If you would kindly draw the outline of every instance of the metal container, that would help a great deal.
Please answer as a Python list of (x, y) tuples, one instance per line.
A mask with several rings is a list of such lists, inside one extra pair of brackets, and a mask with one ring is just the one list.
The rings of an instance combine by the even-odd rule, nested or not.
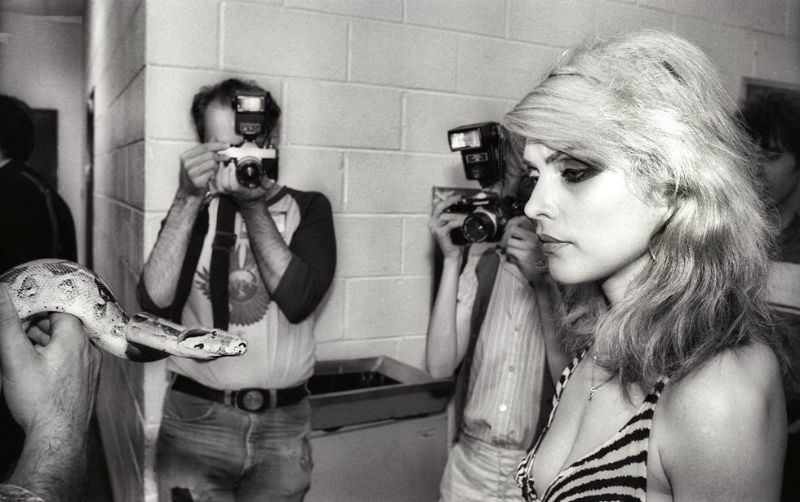
[(452, 379), (435, 379), (429, 374), (414, 367), (385, 356), (368, 358), (322, 361), (316, 363), (315, 372), (309, 381), (310, 399), (312, 410), (312, 429), (334, 430), (340, 427), (384, 420), (420, 416), (444, 411), (454, 387)]

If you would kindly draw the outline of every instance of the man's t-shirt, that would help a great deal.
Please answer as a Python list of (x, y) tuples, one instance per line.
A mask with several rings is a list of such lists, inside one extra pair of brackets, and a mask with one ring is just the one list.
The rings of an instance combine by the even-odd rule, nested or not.
[[(267, 388), (284, 388), (297, 385), (311, 376), (314, 364), (313, 313), (325, 294), (332, 280), (336, 259), (335, 239), (330, 204), (322, 194), (282, 188), (268, 203), (270, 212), (293, 256), (277, 288), (270, 294), (260, 276), (243, 218), (237, 213), (234, 225), (236, 239), (231, 251), (228, 281), (229, 285), (229, 332), (243, 337), (248, 343), (247, 354), (204, 362), (174, 357), (169, 359), (167, 368), (212, 388), (230, 390), (252, 387)], [(209, 273), (218, 203), (215, 199), (209, 204), (207, 221), (212, 223), (203, 238), (197, 264), (185, 263), (183, 267), (194, 266), (190, 284), (178, 284), (175, 304), (164, 309), (155, 307), (140, 281), (139, 300), (145, 310), (164, 317), (179, 317), (181, 323), (188, 327), (198, 326), (209, 327), (214, 325), (209, 286)], [(178, 312), (179, 316), (169, 315)]]

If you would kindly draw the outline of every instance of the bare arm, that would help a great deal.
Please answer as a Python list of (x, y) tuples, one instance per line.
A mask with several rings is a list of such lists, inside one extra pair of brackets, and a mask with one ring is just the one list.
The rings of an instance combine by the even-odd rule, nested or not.
[(201, 144), (183, 153), (181, 159), (179, 186), (163, 227), (154, 247), (143, 269), (142, 276), (143, 284), (153, 302), (157, 307), (166, 307), (173, 301), (181, 268), (188, 246), (192, 227), (202, 207), (203, 197), (209, 181), (217, 170), (216, 151), (225, 148), (228, 144), (215, 142)]
[(239, 209), (244, 219), (247, 229), (251, 246), (263, 281), (271, 293), (276, 290), (292, 258), (293, 254), (283, 239), (273, 220), (264, 197), (252, 200), (239, 201)]
[(658, 454), (658, 463), (664, 469), (659, 477), (674, 501), (776, 501), (780, 499), (781, 485), (786, 438), (786, 419), (779, 367), (774, 354), (766, 346), (756, 345), (723, 353), (692, 375), (678, 383), (664, 395), (654, 422), (653, 432)]
[(459, 270), (464, 248), (453, 244), (449, 234), (451, 230), (461, 225), (464, 217), (442, 212), (459, 197), (455, 196), (438, 201), (434, 205), (429, 225), (430, 229), (442, 251), (444, 258), (442, 274), (434, 305), (432, 310), (427, 333), (426, 363), (429, 373), (436, 378), (448, 377), (453, 374), (466, 353), (469, 337), (469, 325), (473, 301), (468, 305), (458, 305), (458, 296)]

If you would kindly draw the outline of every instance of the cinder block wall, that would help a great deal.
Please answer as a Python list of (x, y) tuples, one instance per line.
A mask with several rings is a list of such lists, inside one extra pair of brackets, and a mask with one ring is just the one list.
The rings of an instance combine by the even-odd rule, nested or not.
[[(120, 302), (131, 312), (135, 312), (134, 285), (143, 257), (144, 129), (145, 89), (145, 46), (144, 3), (140, 0), (89, 0), (86, 13), (86, 59), (87, 93), (94, 88), (95, 96), (94, 189), (94, 237), (94, 270), (108, 282)], [(115, 501), (140, 501), (144, 499), (143, 470), (145, 451), (143, 395), (145, 366), (104, 355), (96, 410)]]
[[(281, 129), (281, 182), (294, 187), (325, 192), (334, 206), (340, 262), (334, 284), (320, 312), (316, 332), (319, 359), (385, 354), (422, 367), (432, 281), (432, 243), (427, 230), (431, 185), (470, 185), (464, 181), (458, 157), (447, 150), (445, 130), (464, 123), (499, 119), (532, 85), (563, 49), (587, 35), (649, 27), (671, 30), (700, 44), (721, 68), (728, 89), (738, 97), (744, 76), (800, 84), (800, 0), (718, 0), (710, 3), (681, 0), (245, 0), (95, 0), (90, 11), (90, 68), (93, 80), (108, 87), (102, 99), (107, 138), (97, 143), (96, 160), (105, 180), (97, 189), (98, 215), (96, 256), (102, 256), (102, 268), (129, 308), (134, 310), (133, 285), (143, 258), (149, 251), (177, 186), (178, 155), (196, 142), (188, 114), (192, 93), (199, 87), (233, 75), (256, 80), (270, 91), (285, 109)], [(151, 458), (165, 382), (162, 365), (116, 365), (112, 366), (119, 389), (113, 399), (131, 403), (107, 414), (116, 433), (118, 464), (126, 463), (127, 475), (112, 469), (117, 500), (155, 500)]]

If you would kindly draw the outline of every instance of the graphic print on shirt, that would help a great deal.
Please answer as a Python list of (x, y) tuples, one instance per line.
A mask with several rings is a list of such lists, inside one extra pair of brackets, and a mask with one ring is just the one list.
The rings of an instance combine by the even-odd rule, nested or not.
[[(251, 250), (243, 224), (230, 260), (230, 269), (228, 282), (229, 294), (230, 324), (241, 325), (253, 325), (265, 316), (271, 299), (269, 294), (261, 278), (254, 255)], [(210, 299), (209, 278), (209, 267), (203, 266), (198, 269), (195, 281), (196, 286), (203, 291), (204, 295)]]

